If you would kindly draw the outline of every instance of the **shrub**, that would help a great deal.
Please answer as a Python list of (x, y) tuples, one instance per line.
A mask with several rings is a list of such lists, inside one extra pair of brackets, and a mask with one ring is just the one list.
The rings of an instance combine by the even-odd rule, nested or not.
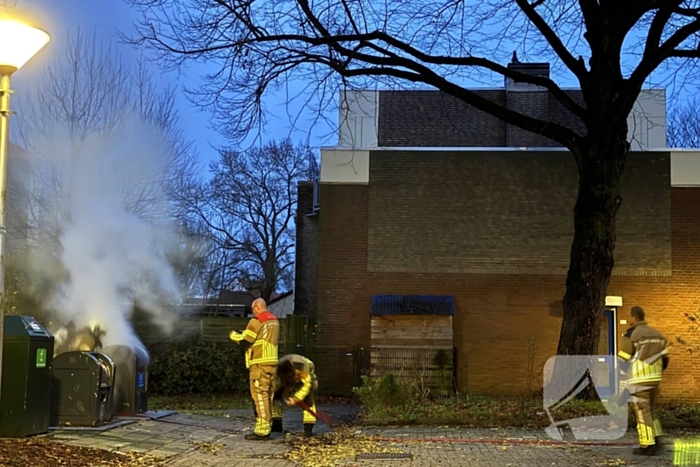
[(392, 374), (378, 378), (371, 378), (365, 375), (362, 376), (362, 386), (353, 388), (353, 392), (357, 397), (360, 404), (366, 413), (371, 414), (372, 418), (392, 417), (398, 415), (404, 417), (410, 416), (414, 411), (416, 404), (421, 400), (417, 393), (417, 387), (413, 384), (400, 384)]
[(242, 349), (234, 343), (209, 343), (198, 337), (181, 342), (163, 344), (151, 350), (151, 362), (149, 372), (149, 393), (160, 395), (205, 394), (242, 393), (248, 390), (248, 377)]

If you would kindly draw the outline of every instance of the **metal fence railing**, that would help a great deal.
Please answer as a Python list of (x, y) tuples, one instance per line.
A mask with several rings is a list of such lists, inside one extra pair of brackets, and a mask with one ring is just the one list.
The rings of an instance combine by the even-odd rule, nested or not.
[(431, 394), (442, 396), (452, 395), (455, 391), (455, 384), (456, 368), (454, 362), (454, 352), (453, 348), (442, 349), (393, 347), (369, 348), (370, 357), (369, 376), (373, 378), (380, 378), (392, 374), (399, 384), (414, 385), (429, 389)]
[(352, 388), (362, 386), (362, 376), (365, 375), (373, 379), (392, 375), (401, 385), (416, 384), (429, 389), (431, 394), (438, 396), (446, 396), (454, 394), (457, 390), (457, 365), (455, 348), (447, 348), (375, 347), (365, 348), (357, 346), (348, 347), (309, 346), (288, 343), (280, 345), (279, 356), (291, 353), (304, 355), (314, 362), (319, 383), (319, 392), (323, 394), (348, 396), (352, 395)]

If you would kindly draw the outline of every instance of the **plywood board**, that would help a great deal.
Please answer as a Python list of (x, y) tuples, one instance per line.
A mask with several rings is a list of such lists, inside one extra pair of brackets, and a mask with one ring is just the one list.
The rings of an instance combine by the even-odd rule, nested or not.
[(452, 316), (435, 316), (415, 315), (411, 316), (399, 315), (373, 317), (371, 321), (371, 341), (373, 346), (402, 346), (425, 347), (452, 347), (453, 341)]
[(443, 316), (439, 315), (434, 316), (428, 315), (384, 315), (382, 316), (373, 316), (371, 321), (373, 325), (384, 326), (388, 327), (393, 326), (434, 326), (438, 327), (445, 326), (452, 327), (452, 316), (450, 315)]
[(379, 335), (387, 337), (402, 338), (452, 338), (453, 333), (451, 328), (443, 328), (417, 327), (413, 328), (409, 327), (401, 328), (384, 328), (372, 327), (371, 330), (372, 335)]

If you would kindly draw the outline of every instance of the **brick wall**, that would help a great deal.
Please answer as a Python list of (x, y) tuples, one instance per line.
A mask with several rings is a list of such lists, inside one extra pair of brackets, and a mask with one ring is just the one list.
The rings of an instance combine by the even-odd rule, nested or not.
[(317, 272), (317, 340), (321, 345), (344, 346), (360, 345), (368, 346), (370, 342), (370, 316), (371, 294), (367, 280), (367, 226), (368, 220), (367, 185), (328, 185), (322, 184), (320, 196), (321, 202), (321, 211), (319, 217), (319, 258)]
[[(516, 394), (523, 391), (528, 380), (528, 347), (536, 343), (536, 367), (540, 368), (556, 350), (561, 320), (561, 300), (565, 290), (565, 276), (546, 275), (391, 273), (369, 271), (367, 264), (370, 187), (357, 185), (323, 185), (321, 193), (323, 201), (320, 217), (318, 283), (318, 342), (341, 346), (370, 345), (370, 297), (375, 294), (450, 294), (455, 297), (457, 311), (454, 321), (454, 337), (458, 352), (459, 387), (462, 391)], [(659, 328), (673, 342), (678, 335), (687, 335), (688, 323), (681, 313), (698, 309), (700, 276), (700, 189), (672, 189), (671, 194), (671, 218), (673, 249), (673, 277), (643, 277), (613, 276), (608, 294), (622, 296), (624, 305), (619, 311), (621, 318), (626, 318), (632, 305), (646, 307), (650, 324)], [(671, 365), (665, 374), (662, 393), (664, 399), (696, 402), (700, 396), (700, 379), (699, 362), (675, 344), (670, 350)], [(623, 325), (618, 333), (625, 333)], [(541, 377), (534, 382), (541, 385)]]
[(295, 270), (295, 283), (294, 306), (295, 314), (304, 315), (314, 315), (316, 310), (316, 273), (318, 254), (318, 219), (314, 216), (307, 216), (312, 212), (313, 204), (313, 182), (299, 182), (298, 187), (298, 198), (297, 211), (295, 219), (296, 229)]
[[(573, 231), (573, 214), (578, 176), (573, 158), (565, 152), (435, 152), (377, 151), (370, 154), (368, 269), (377, 272), (536, 274), (566, 274)], [(618, 218), (615, 274), (664, 276), (671, 274), (670, 159), (669, 154), (633, 153), (629, 157), (622, 183), (622, 206)]]

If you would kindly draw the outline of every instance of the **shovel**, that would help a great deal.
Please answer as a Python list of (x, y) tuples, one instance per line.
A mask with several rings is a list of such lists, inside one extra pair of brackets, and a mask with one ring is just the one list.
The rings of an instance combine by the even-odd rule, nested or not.
[(309, 406), (302, 401), (297, 402), (303, 409), (316, 418), (322, 421), (331, 427), (335, 427), (341, 425), (336, 421), (334, 420), (326, 414), (314, 412)]

